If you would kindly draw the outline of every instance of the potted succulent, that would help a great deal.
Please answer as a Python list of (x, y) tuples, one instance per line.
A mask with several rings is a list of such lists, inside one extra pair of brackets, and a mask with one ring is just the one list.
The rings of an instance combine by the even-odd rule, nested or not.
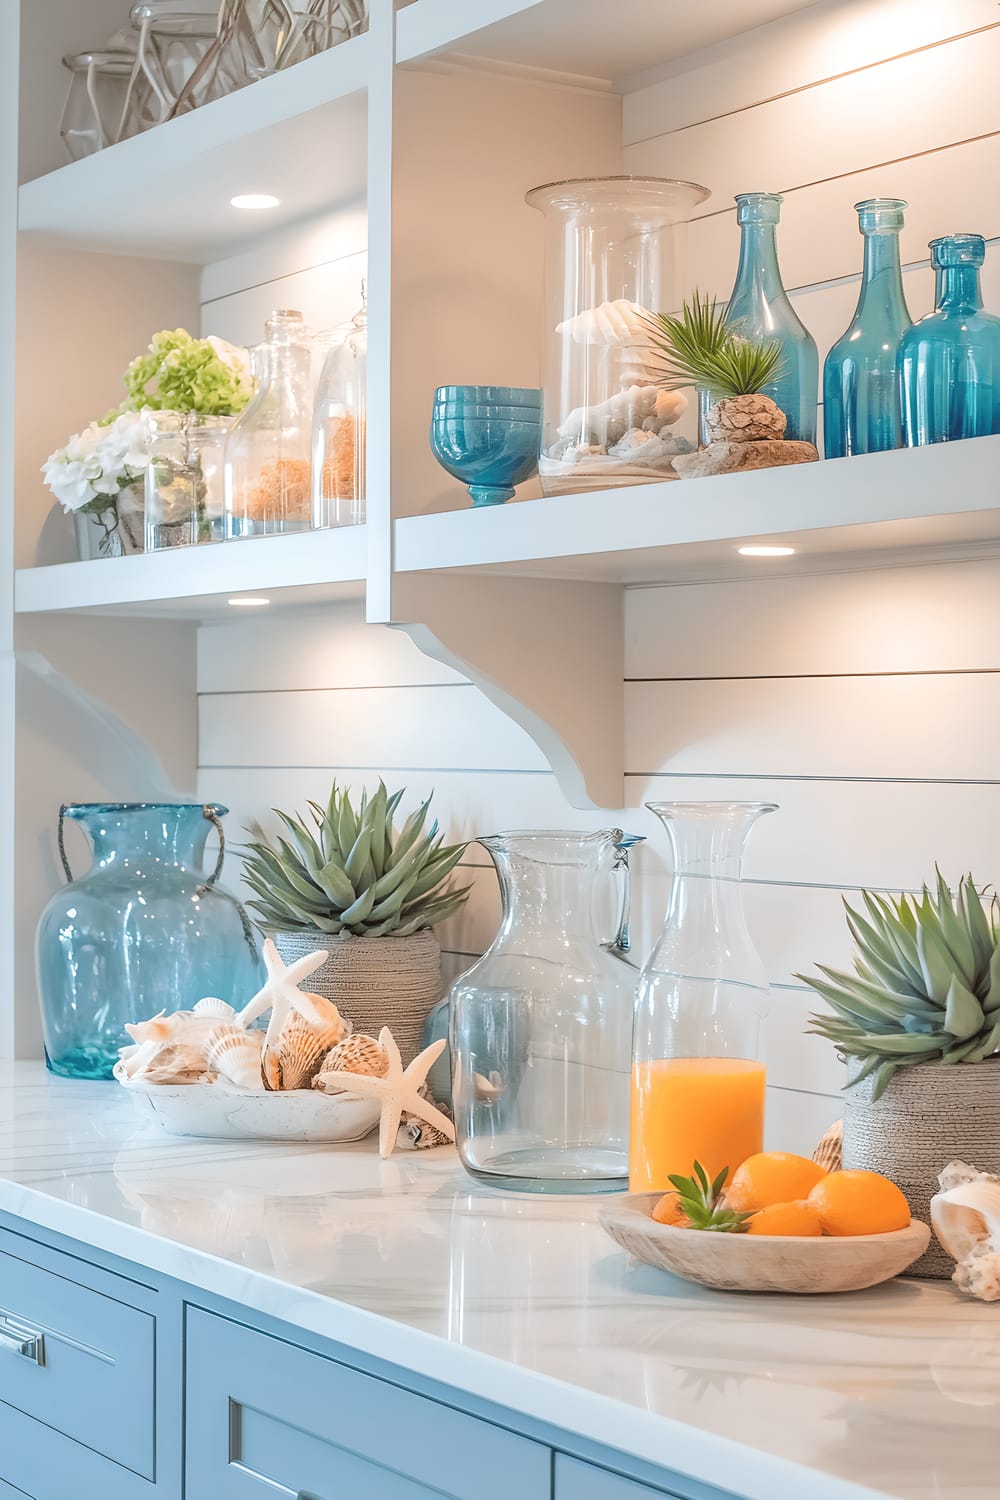
[(309, 980), (317, 992), (334, 1001), (357, 1032), (375, 1035), (388, 1024), (399, 1046), (405, 1066), (420, 1049), (423, 1022), (441, 994), (440, 947), (433, 926), (456, 912), (466, 901), (469, 887), (455, 889), (447, 883), (467, 846), (445, 845), (436, 820), (426, 829), (430, 797), (395, 832), (393, 819), (404, 792), (389, 794), (382, 781), (370, 799), (365, 791), (357, 804), (334, 782), (326, 807), (310, 802), (312, 827), (301, 817), (277, 813), (289, 837), (255, 838), (247, 847), (243, 876), (257, 898), (248, 903), (260, 927), (272, 938), (286, 964), (321, 947), (329, 950), (329, 961)]
[(673, 468), (683, 478), (816, 460), (819, 454), (812, 444), (784, 440), (787, 416), (765, 392), (782, 370), (782, 353), (779, 341), (764, 342), (743, 336), (729, 324), (725, 308), (695, 291), (677, 317), (662, 313), (650, 314), (646, 319), (659, 368), (658, 383), (669, 392), (696, 385), (708, 402), (703, 424), (708, 443), (698, 452), (674, 457)]
[[(937, 1191), (937, 1175), (948, 1162), (958, 1157), (991, 1172), (1000, 1172), (1000, 910), (996, 899), (981, 896), (970, 874), (963, 878), (954, 894), (939, 872), (934, 893), (924, 887), (920, 899), (862, 893), (867, 917), (847, 907), (847, 921), (856, 946), (853, 974), (819, 966), (821, 977), (799, 976), (825, 1000), (832, 1013), (811, 1016), (811, 1030), (832, 1041), (849, 1066), (844, 1118), (843, 1166), (876, 1170), (891, 1178), (907, 1194), (914, 1216), (927, 1221), (930, 1197)], [(910, 1274), (949, 1277), (952, 1262), (934, 1243)]]
[(66, 511), (74, 515), (81, 558), (127, 554), (144, 551), (144, 508), (146, 472), (149, 462), (149, 418), (152, 413), (173, 413), (200, 430), (213, 426), (222, 430), (248, 402), (255, 391), (247, 351), (217, 338), (196, 339), (184, 329), (157, 332), (146, 351), (131, 361), (124, 374), (125, 400), (98, 422), (94, 422), (50, 455), (43, 467), (46, 484)]

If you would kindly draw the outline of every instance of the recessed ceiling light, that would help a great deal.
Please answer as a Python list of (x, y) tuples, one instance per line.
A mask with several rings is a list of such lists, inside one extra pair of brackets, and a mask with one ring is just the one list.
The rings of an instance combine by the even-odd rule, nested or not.
[(231, 206), (238, 209), (249, 210), (267, 210), (279, 206), (281, 200), (274, 195), (261, 193), (238, 194), (231, 199)]
[(785, 546), (749, 545), (739, 547), (738, 551), (741, 556), (771, 558), (793, 556), (797, 550), (793, 547)]
[(255, 608), (268, 606), (271, 602), (268, 598), (251, 596), (229, 598), (228, 603), (230, 607), (238, 607)]

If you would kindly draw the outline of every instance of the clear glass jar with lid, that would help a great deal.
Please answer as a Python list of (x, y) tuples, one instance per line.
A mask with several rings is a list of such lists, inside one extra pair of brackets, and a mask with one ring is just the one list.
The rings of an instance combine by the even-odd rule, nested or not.
[(131, 137), (169, 118), (184, 87), (217, 37), (219, 21), (219, 0), (145, 0), (133, 6), (130, 14), (132, 26), (137, 33), (137, 54), (121, 119), (119, 138)]
[(311, 529), (311, 475), (312, 404), (311, 397), (311, 336), (299, 311), (277, 309), (268, 321), (263, 352), (255, 364), (260, 373), (258, 393), (235, 421), (226, 440), (224, 470), (225, 536), (232, 539)]
[(367, 318), (364, 281), (362, 285), (363, 306), (345, 329), (339, 330), (324, 362), (314, 404), (312, 468), (314, 527), (332, 527), (360, 524), (365, 521)]
[(134, 62), (134, 53), (123, 50), (85, 52), (64, 57), (63, 64), (72, 75), (60, 126), (60, 133), (71, 160), (79, 160), (115, 143)]
[(688, 406), (684, 394), (661, 390), (661, 361), (652, 345), (648, 314), (678, 309), (687, 290), (683, 255), (685, 222), (710, 193), (703, 186), (674, 180), (628, 176), (571, 180), (536, 187), (525, 200), (545, 215), (545, 282), (543, 354), (543, 433), (538, 473), (544, 493), (551, 494), (674, 479), (673, 456), (693, 450), (694, 444), (673, 428)]

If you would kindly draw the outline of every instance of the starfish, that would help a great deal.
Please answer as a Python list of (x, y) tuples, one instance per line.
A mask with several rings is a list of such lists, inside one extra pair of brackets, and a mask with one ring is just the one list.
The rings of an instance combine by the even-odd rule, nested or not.
[(453, 1122), (419, 1093), (431, 1068), (443, 1051), (446, 1043), (443, 1037), (425, 1049), (403, 1069), (398, 1046), (388, 1027), (383, 1027), (379, 1036), (379, 1042), (389, 1061), (387, 1073), (381, 1077), (334, 1071), (323, 1075), (327, 1085), (334, 1084), (346, 1092), (379, 1100), (381, 1107), (379, 1148), (382, 1159), (388, 1158), (396, 1146), (398, 1130), (403, 1112), (412, 1114), (441, 1130), (451, 1142), (455, 1139)]
[(312, 1020), (312, 1008), (308, 997), (298, 987), (300, 983), (318, 970), (329, 958), (327, 950), (320, 950), (304, 956), (286, 967), (272, 939), (266, 939), (263, 946), (263, 957), (267, 975), (266, 983), (249, 1002), (236, 1019), (238, 1024), (245, 1028), (270, 1008), (271, 1013), (265, 1040), (265, 1049), (274, 1046), (291, 1009), (297, 1010), (308, 1020)]

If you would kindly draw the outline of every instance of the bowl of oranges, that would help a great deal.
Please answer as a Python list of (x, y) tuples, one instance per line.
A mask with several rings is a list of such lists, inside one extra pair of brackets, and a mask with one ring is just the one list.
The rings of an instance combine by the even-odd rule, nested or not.
[(723, 1290), (817, 1293), (860, 1290), (876, 1285), (904, 1272), (928, 1248), (929, 1226), (912, 1219), (907, 1200), (895, 1183), (875, 1172), (827, 1169), (813, 1160), (785, 1152), (762, 1152), (747, 1159), (732, 1173), (725, 1167), (713, 1179), (698, 1161), (690, 1177), (672, 1176), (669, 1192), (634, 1194), (602, 1207), (601, 1224), (618, 1244), (642, 1261), (700, 1284)]

